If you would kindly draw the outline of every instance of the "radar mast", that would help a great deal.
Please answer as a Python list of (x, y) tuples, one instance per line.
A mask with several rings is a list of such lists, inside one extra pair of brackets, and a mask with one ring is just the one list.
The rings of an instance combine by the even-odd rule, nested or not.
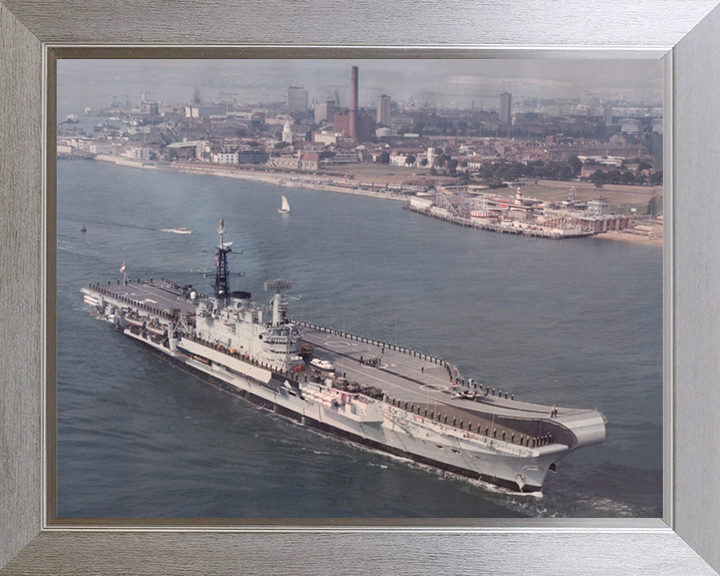
[(227, 260), (227, 254), (232, 251), (230, 247), (232, 243), (224, 243), (224, 235), (226, 232), (222, 218), (217, 232), (220, 236), (220, 243), (217, 247), (216, 258), (216, 273), (214, 285), (215, 299), (225, 299), (230, 296), (229, 285), (229, 272)]

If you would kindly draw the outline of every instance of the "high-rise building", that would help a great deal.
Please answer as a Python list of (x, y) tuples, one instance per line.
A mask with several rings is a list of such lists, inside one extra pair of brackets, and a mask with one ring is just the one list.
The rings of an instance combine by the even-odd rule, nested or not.
[(333, 119), (336, 112), (336, 107), (335, 100), (330, 100), (322, 102), (315, 105), (314, 112), (314, 119), (316, 124), (320, 124), (321, 122)]
[(385, 95), (381, 95), (377, 97), (377, 116), (376, 120), (377, 124), (382, 124), (389, 127), (391, 126), (391, 100), (390, 96)]
[(604, 109), (604, 117), (603, 115), (605, 125), (608, 126), (612, 125), (613, 113), (613, 107), (609, 105), (606, 105)]
[(512, 98), (512, 94), (503, 91), (500, 95), (499, 118), (500, 122), (509, 123), (511, 122), (512, 114), (511, 116)]
[(307, 114), (308, 106), (308, 93), (306, 88), (290, 86), (288, 88), (287, 101), (288, 113), (296, 113)]

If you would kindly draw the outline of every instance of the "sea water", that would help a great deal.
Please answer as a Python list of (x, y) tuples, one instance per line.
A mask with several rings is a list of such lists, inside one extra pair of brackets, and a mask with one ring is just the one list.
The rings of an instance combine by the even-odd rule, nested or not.
[[(58, 165), (57, 231), (58, 343), (57, 495), (59, 517), (397, 518), (510, 517), (660, 517), (662, 511), (662, 248), (590, 238), (558, 241), (504, 235), (458, 227), (401, 209), (399, 202), (232, 179), (129, 168), (89, 161), (61, 161)], [(291, 280), (289, 316), (422, 350), (457, 365), (463, 376), (534, 402), (570, 407), (597, 408), (608, 418), (606, 442), (568, 454), (548, 477), (541, 495), (519, 495), (371, 450), (319, 433), (223, 392), (179, 370), (90, 315), (79, 290), (92, 282), (117, 281), (123, 261), (130, 279), (171, 278), (210, 294), (219, 219), (223, 217), (233, 249), (229, 259), (233, 288), (252, 292), (255, 300), (270, 300), (262, 282), (279, 278)], [(282, 194), (289, 198), (290, 214), (278, 214)], [(191, 229), (190, 236), (167, 232), (179, 226)]]

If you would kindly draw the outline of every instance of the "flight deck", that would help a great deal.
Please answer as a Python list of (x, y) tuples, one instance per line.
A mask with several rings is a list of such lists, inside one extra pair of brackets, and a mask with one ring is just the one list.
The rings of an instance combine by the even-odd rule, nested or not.
[(98, 283), (88, 286), (100, 294), (165, 318), (170, 318), (179, 314), (195, 314), (196, 306), (191, 298), (192, 286), (180, 284), (163, 278), (159, 280), (152, 279), (148, 281), (126, 279), (122, 281), (118, 280), (114, 284), (110, 280), (106, 286)]
[(336, 373), (349, 381), (372, 382), (388, 395), (386, 401), (426, 417), (476, 433), (490, 435), (515, 442), (547, 436), (560, 443), (567, 438), (565, 424), (584, 418), (588, 411), (580, 409), (557, 408), (551, 417), (550, 407), (515, 400), (513, 395), (491, 389), (461, 378), (456, 367), (439, 358), (407, 348), (301, 322), (303, 329), (303, 341), (311, 344), (317, 355), (332, 362)]

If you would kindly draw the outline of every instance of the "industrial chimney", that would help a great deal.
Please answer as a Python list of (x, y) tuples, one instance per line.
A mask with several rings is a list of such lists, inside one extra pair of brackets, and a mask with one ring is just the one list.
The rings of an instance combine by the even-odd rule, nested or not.
[(350, 137), (357, 140), (358, 134), (357, 125), (358, 103), (358, 67), (354, 65), (351, 69), (351, 95), (350, 110), (349, 127)]

